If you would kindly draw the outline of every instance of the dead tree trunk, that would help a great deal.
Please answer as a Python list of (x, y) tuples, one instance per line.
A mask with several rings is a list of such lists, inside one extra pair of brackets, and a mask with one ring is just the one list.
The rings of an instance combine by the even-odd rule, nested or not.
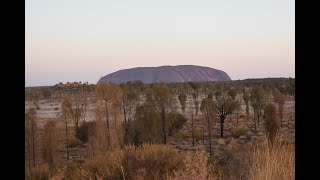
[(34, 168), (36, 163), (35, 162), (36, 155), (35, 154), (35, 133), (34, 120), (32, 120), (31, 123), (32, 138), (32, 154), (33, 162), (33, 166)]
[(65, 128), (66, 134), (66, 141), (67, 155), (67, 159), (69, 162), (69, 148), (68, 133), (68, 125), (67, 120), (65, 115), (65, 126), (66, 130)]
[(210, 117), (207, 118), (208, 124), (208, 128), (209, 142), (209, 151), (210, 157), (212, 155), (211, 142), (211, 128)]
[(107, 129), (108, 143), (108, 149), (111, 150), (111, 141), (110, 130), (109, 119), (108, 104), (109, 103), (105, 102), (106, 110), (106, 119)]
[(163, 137), (163, 141), (165, 145), (166, 143), (166, 135), (165, 126), (166, 128), (165, 123), (165, 112), (163, 107), (162, 109), (161, 116), (162, 121), (162, 125)]
[(192, 123), (191, 121), (192, 125), (192, 146), (194, 146), (194, 122), (193, 111), (192, 113), (192, 118), (191, 119)]

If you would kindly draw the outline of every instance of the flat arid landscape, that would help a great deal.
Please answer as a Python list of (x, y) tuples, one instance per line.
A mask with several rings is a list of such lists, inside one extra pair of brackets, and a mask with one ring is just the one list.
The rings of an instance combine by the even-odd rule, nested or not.
[(161, 83), (146, 84), (141, 81), (132, 81), (125, 83), (117, 84), (110, 82), (101, 82), (95, 85), (86, 83), (76, 82), (65, 84), (61, 83), (50, 87), (26, 87), (26, 99), (25, 103), (26, 115), (26, 146), (25, 151), (26, 179), (50, 178), (81, 179), (195, 179), (202, 177), (206, 179), (265, 179), (294, 179), (295, 110), (294, 92), (295, 86), (294, 78), (268, 78), (233, 81)]
[(295, 180), (296, 131), (295, 76), (295, 1), (260, 0), (250, 1), (228, 0), (207, 0), (195, 1), (173, 0), (150, 1), (146, 0), (124, 1), (72, 1), (68, 0), (52, 1), (26, 0), (25, 6), (25, 180)]

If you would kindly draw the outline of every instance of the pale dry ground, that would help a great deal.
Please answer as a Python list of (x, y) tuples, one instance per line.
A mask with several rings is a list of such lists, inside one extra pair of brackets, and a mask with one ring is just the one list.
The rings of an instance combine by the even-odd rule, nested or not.
[[(253, 111), (252, 107), (250, 107), (250, 118), (248, 121), (245, 116), (245, 106), (242, 101), (242, 110), (239, 114), (239, 124), (236, 123), (236, 115), (234, 114), (231, 122), (229, 115), (225, 121), (224, 137), (220, 138), (220, 123), (215, 122), (212, 129), (212, 151), (214, 155), (222, 164), (228, 164), (233, 160), (231, 155), (248, 147), (254, 145), (252, 144), (264, 143), (266, 134), (263, 125), (263, 121), (261, 116), (260, 124), (257, 128), (257, 131), (254, 130), (254, 126), (252, 121)], [(192, 143), (191, 122), (190, 118), (192, 106), (192, 98), (188, 96), (185, 115), (187, 116), (188, 120), (181, 130), (180, 130), (173, 136), (168, 137), (168, 144), (174, 147), (179, 151), (209, 150), (208, 146), (206, 124), (203, 124), (203, 118), (199, 110), (199, 115), (195, 116), (195, 129), (200, 132), (200, 140), (195, 141), (195, 145), (193, 148)], [(60, 141), (61, 158), (66, 159), (65, 137), (64, 136), (65, 131), (64, 129), (64, 125), (61, 120), (57, 118), (60, 108), (61, 102), (41, 100), (39, 103), (40, 108), (37, 112), (37, 121), (40, 128), (38, 140), (40, 144), (43, 135), (43, 131), (42, 129), (45, 123), (49, 120), (58, 120), (61, 133)], [(288, 143), (295, 143), (295, 103), (293, 97), (287, 97), (284, 109), (283, 126), (280, 131), (285, 139)], [(86, 146), (83, 146), (70, 149), (71, 160), (78, 161), (84, 161), (86, 154)], [(232, 137), (232, 131), (241, 127), (248, 131), (247, 135), (241, 136), (237, 138)], [(93, 108), (93, 104), (90, 104), (83, 120), (90, 121), (94, 119)], [(70, 134), (69, 139), (74, 139), (74, 132), (73, 123), (69, 123), (69, 128)], [(27, 109), (33, 106), (32, 102), (26, 101), (25, 104), (25, 108)], [(202, 141), (202, 129), (204, 125), (205, 129), (205, 142)], [(177, 108), (178, 112), (182, 113), (176, 96)], [(41, 158), (39, 158), (38, 162), (41, 162)], [(205, 97), (203, 94), (200, 99)], [(39, 150), (39, 157), (41, 152), (41, 150)]]

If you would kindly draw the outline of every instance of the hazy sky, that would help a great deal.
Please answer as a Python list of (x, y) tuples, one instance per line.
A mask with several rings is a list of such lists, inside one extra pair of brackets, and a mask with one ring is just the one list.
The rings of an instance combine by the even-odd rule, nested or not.
[(295, 47), (294, 0), (161, 0), (155, 1), (147, 0), (26, 0), (26, 57), (25, 61), (26, 67), (25, 86), (53, 85), (62, 82), (87, 81), (91, 83), (96, 83), (100, 77), (115, 71), (126, 68), (147, 66), (178, 65), (184, 64), (206, 66), (223, 70), (234, 80), (249, 78), (272, 77), (295, 77), (295, 58), (294, 51)]

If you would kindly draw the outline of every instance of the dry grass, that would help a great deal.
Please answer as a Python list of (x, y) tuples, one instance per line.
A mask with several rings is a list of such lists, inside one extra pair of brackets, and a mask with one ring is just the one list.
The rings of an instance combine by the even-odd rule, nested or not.
[(273, 146), (267, 144), (264, 146), (259, 146), (255, 148), (252, 155), (252, 163), (249, 169), (249, 180), (277, 180), (275, 179), (290, 180), (295, 179), (295, 149), (293, 144), (286, 145), (282, 144), (278, 136), (275, 141)]
[(237, 128), (239, 129), (235, 129), (232, 133), (232, 135), (234, 138), (238, 138), (243, 135), (247, 135), (247, 130), (244, 128)]
[(58, 171), (61, 173), (56, 177), (63, 177), (74, 180), (79, 179), (128, 179), (165, 179), (168, 174), (171, 175), (173, 171), (180, 167), (180, 165), (182, 162), (182, 156), (173, 148), (168, 146), (162, 145), (157, 145), (143, 144), (142, 147), (137, 148), (133, 146), (127, 146), (123, 149), (119, 150), (108, 151), (103, 155), (97, 156), (89, 160), (84, 164), (80, 167), (67, 168), (67, 170), (61, 174), (62, 171)]
[(199, 180), (197, 179), (205, 180), (205, 179), (209, 180), (213, 180), (220, 179), (221, 175), (219, 170), (217, 170), (215, 163), (209, 164), (208, 161), (208, 153), (202, 152), (195, 152), (197, 153), (187, 152), (185, 156), (183, 162), (183, 167), (179, 168), (179, 169), (174, 171), (173, 175), (168, 177), (167, 179), (172, 180)]
[(28, 180), (38, 180), (49, 179), (50, 171), (49, 173), (49, 168), (48, 164), (45, 164), (38, 166), (30, 168), (31, 169), (26, 169), (25, 172), (25, 179)]

